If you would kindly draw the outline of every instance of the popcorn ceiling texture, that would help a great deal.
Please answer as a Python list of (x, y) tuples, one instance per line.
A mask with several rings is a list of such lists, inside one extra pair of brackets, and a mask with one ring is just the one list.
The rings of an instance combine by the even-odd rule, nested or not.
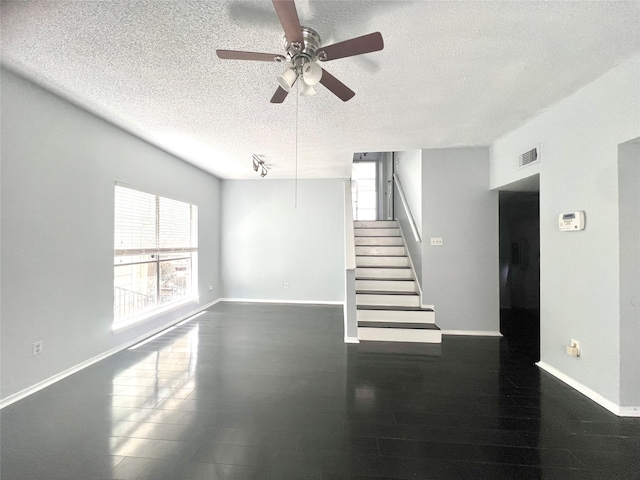
[[(343, 1), (296, 1), (301, 23), (318, 30), (325, 45), (380, 30), (386, 43), (383, 51), (322, 64), (326, 69), (357, 93), (345, 104), (320, 85), (316, 96), (298, 98), (298, 175), (302, 178), (349, 177), (353, 152), (487, 145), (640, 51), (640, 2), (537, 1), (533, 2)], [(2, 64), (191, 163), (222, 178), (256, 178), (251, 166), (251, 153), (256, 153), (273, 166), (267, 178), (293, 178), (296, 170), (296, 95), (289, 95), (282, 105), (269, 104), (282, 66), (275, 63), (218, 60), (216, 48), (276, 53), (283, 53), (282, 30), (270, 1), (49, 1), (2, 1)]]

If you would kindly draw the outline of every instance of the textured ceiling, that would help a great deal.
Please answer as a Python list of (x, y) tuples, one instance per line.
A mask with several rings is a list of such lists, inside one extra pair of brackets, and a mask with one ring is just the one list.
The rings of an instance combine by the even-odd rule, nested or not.
[(292, 178), (296, 171), (296, 118), (298, 175), (302, 178), (349, 176), (353, 152), (487, 145), (640, 51), (640, 3), (615, 1), (495, 1), (350, 1), (300, 0), (296, 2), (301, 23), (319, 31), (324, 45), (376, 31), (383, 33), (384, 51), (327, 62), (322, 66), (356, 92), (356, 96), (345, 104), (321, 86), (314, 97), (289, 96), (281, 106), (268, 103), (277, 87), (275, 76), (283, 67), (275, 63), (220, 60), (215, 55), (216, 48), (283, 53), (281, 27), (270, 1), (45, 1), (2, 2), (2, 62), (6, 67), (49, 88), (185, 160), (223, 178), (256, 178), (251, 166), (253, 152), (273, 166), (267, 178)]

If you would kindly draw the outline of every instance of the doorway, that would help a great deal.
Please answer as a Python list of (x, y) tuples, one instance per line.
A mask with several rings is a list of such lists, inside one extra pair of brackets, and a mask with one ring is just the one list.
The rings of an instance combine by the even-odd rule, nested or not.
[(391, 152), (363, 152), (354, 154), (351, 179), (354, 220), (393, 220), (393, 156)]
[(539, 192), (537, 188), (538, 180), (537, 175), (534, 181), (518, 185), (512, 185), (510, 190), (499, 191), (499, 201), (500, 229), (499, 233), (500, 271), (500, 330), (512, 348), (520, 352), (526, 361), (537, 362), (540, 358), (540, 231)]
[(378, 216), (377, 187), (377, 162), (368, 160), (353, 161), (351, 182), (353, 206), (353, 218), (360, 221), (367, 220), (377, 220)]

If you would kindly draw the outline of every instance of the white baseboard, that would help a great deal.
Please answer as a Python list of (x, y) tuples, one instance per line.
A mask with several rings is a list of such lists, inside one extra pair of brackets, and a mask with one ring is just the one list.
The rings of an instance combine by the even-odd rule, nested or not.
[(349, 343), (353, 344), (360, 343), (358, 338), (356, 337), (344, 337), (344, 343)]
[(502, 337), (502, 334), (498, 331), (489, 331), (467, 330), (441, 330), (442, 335), (450, 335), (473, 336), (481, 336), (498, 337)]
[(633, 407), (619, 407), (619, 416), (628, 417), (640, 417), (640, 406), (637, 406)]
[(129, 348), (137, 343), (193, 316), (215, 304), (222, 300), (218, 299), (207, 304), (200, 306), (195, 310), (187, 314), (181, 316), (160, 327), (148, 332), (133, 340), (126, 342), (54, 375), (44, 380), (0, 400), (0, 410), (41, 390), (63, 379), (88, 367), (116, 353)]
[(640, 417), (640, 406), (632, 407), (622, 407), (611, 401), (589, 388), (548, 364), (541, 361), (536, 363), (536, 365), (576, 390), (590, 399), (618, 416), (633, 417)]
[(261, 303), (278, 304), (293, 304), (316, 305), (344, 305), (344, 301), (332, 301), (310, 300), (294, 300), (272, 299), (258, 299), (236, 298), (221, 298), (220, 301), (231, 302)]

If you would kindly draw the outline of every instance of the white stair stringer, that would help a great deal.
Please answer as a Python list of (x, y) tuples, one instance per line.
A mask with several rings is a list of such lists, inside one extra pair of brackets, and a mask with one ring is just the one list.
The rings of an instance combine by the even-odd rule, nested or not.
[(433, 308), (420, 307), (420, 298), (402, 237), (395, 221), (354, 221), (356, 253), (356, 294), (358, 334), (359, 341), (373, 341), (435, 343), (442, 343), (442, 334), (435, 322), (435, 313)]

